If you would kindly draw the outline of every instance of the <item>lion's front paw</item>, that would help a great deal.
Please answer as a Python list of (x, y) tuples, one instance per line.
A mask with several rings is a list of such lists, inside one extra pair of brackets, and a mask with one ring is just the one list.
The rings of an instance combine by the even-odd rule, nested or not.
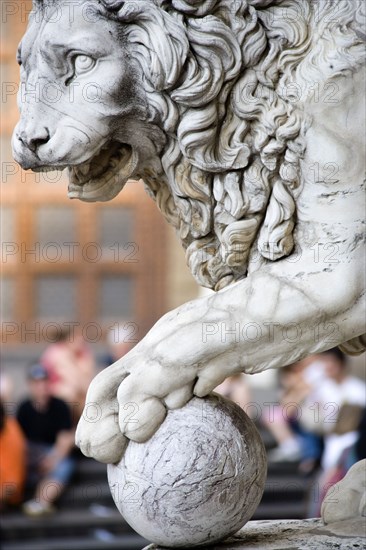
[(231, 372), (226, 372), (221, 356), (192, 364), (187, 359), (184, 363), (180, 358), (181, 348), (177, 349), (165, 341), (158, 354), (156, 344), (147, 346), (140, 345), (116, 363), (103, 371), (94, 379), (88, 391), (85, 408), (77, 429), (76, 438), (77, 444), (85, 455), (90, 456), (101, 462), (115, 463), (121, 459), (129, 439), (138, 442), (147, 441), (155, 432), (163, 422), (168, 410), (183, 407), (194, 395), (202, 397), (211, 392)]
[(113, 407), (113, 402), (103, 403), (100, 410), (103, 411), (98, 419), (97, 416), (90, 418), (89, 411), (85, 417), (85, 411), (88, 411), (90, 407), (94, 408), (94, 404), (87, 403), (83, 415), (80, 419), (77, 428), (75, 438), (77, 445), (85, 456), (91, 457), (101, 462), (109, 464), (118, 462), (122, 457), (127, 445), (127, 440), (120, 431), (116, 414), (105, 413), (104, 411), (109, 409), (110, 403)]
[(103, 463), (115, 463), (119, 461), (123, 455), (127, 445), (128, 441), (124, 435), (120, 431), (118, 420), (118, 414), (117, 389), (121, 381), (125, 375), (117, 368), (116, 364), (101, 372), (92, 382), (88, 390), (85, 406), (77, 427), (75, 438), (77, 445), (86, 456), (91, 457)]
[(195, 378), (189, 371), (193, 369), (184, 369), (178, 374), (174, 368), (169, 368), (150, 362), (147, 364), (141, 364), (133, 370), (129, 376), (122, 382), (118, 390), (117, 395), (119, 406), (119, 424), (121, 432), (132, 441), (142, 442), (148, 440), (164, 421), (168, 409), (180, 408), (193, 397), (193, 389)]
[(121, 432), (129, 439), (138, 442), (143, 442), (149, 439), (164, 421), (168, 409), (173, 409), (182, 407), (195, 395), (202, 397), (207, 394), (223, 380), (222, 374), (215, 371), (208, 372), (204, 369), (199, 372), (196, 366), (184, 366), (179, 368), (175, 365), (164, 366), (151, 363), (134, 368), (130, 375), (122, 382), (118, 390), (117, 395), (119, 406), (119, 424)]

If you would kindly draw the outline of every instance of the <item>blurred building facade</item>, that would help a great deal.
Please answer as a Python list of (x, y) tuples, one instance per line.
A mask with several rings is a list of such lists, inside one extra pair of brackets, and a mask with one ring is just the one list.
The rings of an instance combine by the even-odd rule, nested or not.
[(46, 344), (58, 328), (81, 326), (86, 340), (95, 343), (103, 340), (105, 331), (120, 320), (132, 322), (131, 334), (134, 339), (139, 339), (163, 313), (196, 295), (197, 288), (185, 264), (184, 254), (172, 230), (168, 228), (152, 199), (147, 196), (141, 182), (129, 182), (121, 194), (109, 203), (85, 203), (69, 200), (67, 196), (67, 176), (60, 172), (41, 174), (23, 171), (12, 158), (10, 141), (13, 129), (18, 119), (16, 100), (19, 78), (19, 69), (15, 60), (17, 45), (26, 27), (31, 0), (16, 2), (2, 1), (1, 64), (2, 96), (1, 107), (1, 242), (2, 277), (1, 284), (1, 335), (3, 350), (20, 345)]

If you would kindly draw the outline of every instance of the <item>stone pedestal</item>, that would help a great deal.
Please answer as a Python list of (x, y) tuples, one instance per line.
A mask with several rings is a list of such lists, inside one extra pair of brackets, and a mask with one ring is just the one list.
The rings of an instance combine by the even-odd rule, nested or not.
[[(325, 526), (322, 519), (266, 521), (251, 521), (235, 535), (225, 542), (208, 547), (201, 547), (201, 550), (256, 550), (357, 550), (366, 549), (366, 518), (356, 518), (358, 519), (344, 521)], [(155, 545), (150, 545), (143, 550), (169, 550)]]

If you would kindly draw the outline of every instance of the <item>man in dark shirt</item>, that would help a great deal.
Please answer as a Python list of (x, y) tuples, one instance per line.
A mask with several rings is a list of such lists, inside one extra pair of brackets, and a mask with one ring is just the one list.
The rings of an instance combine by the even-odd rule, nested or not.
[(36, 516), (50, 513), (54, 510), (53, 503), (58, 498), (72, 474), (74, 467), (74, 460), (69, 456), (74, 444), (74, 433), (72, 427), (71, 411), (65, 402), (51, 395), (47, 371), (40, 365), (36, 364), (31, 367), (28, 375), (30, 398), (21, 403), (17, 412), (17, 419), (23, 431), (28, 443), (29, 467), (29, 483), (36, 483), (36, 488), (34, 498), (23, 505), (24, 512), (29, 515)]

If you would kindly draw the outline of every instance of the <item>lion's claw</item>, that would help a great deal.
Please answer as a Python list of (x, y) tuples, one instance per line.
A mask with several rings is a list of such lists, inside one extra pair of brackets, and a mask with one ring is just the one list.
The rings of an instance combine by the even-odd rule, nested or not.
[(155, 381), (150, 379), (152, 371), (144, 372), (146, 369), (140, 368), (131, 373), (121, 384), (117, 393), (117, 398), (119, 405), (119, 423), (121, 431), (125, 436), (134, 441), (141, 442), (148, 440), (156, 431), (160, 426), (164, 420), (167, 413), (167, 409), (179, 408), (188, 402), (193, 396), (193, 387), (194, 381), (188, 382), (184, 386), (180, 386), (178, 377), (171, 377), (161, 376), (161, 378), (156, 377)]
[(119, 419), (121, 432), (129, 439), (138, 442), (142, 442), (146, 441), (152, 436), (162, 423), (164, 421), (167, 411), (163, 403), (157, 398), (153, 397), (149, 397), (138, 403), (135, 402), (136, 411), (133, 417), (126, 419), (126, 415), (122, 405), (124, 399), (119, 396), (120, 408), (120, 414)]
[(118, 412), (119, 408), (116, 395), (118, 387), (121, 382), (127, 375), (121, 364), (118, 362), (102, 371), (95, 377), (89, 387), (83, 412), (78, 424), (75, 436), (76, 444), (86, 456), (91, 457), (103, 463), (115, 463), (119, 461), (123, 455), (128, 443), (127, 439), (120, 431), (118, 420)]
[(170, 360), (153, 359), (141, 343), (132, 351), (96, 377), (89, 388), (85, 408), (76, 433), (76, 441), (83, 453), (105, 463), (115, 463), (120, 460), (130, 440), (138, 442), (145, 442), (153, 435), (163, 422), (168, 410), (182, 407), (195, 395), (205, 396), (226, 377), (220, 365), (214, 359), (209, 362), (209, 370), (201, 364), (199, 369), (194, 363), (183, 368)]
[(123, 436), (117, 428), (109, 438), (108, 437), (98, 438), (102, 431), (95, 430), (90, 434), (86, 433), (85, 426), (82, 420), (78, 426), (75, 437), (77, 445), (85, 456), (91, 457), (100, 462), (108, 464), (116, 463), (122, 458), (128, 443), (127, 438)]

